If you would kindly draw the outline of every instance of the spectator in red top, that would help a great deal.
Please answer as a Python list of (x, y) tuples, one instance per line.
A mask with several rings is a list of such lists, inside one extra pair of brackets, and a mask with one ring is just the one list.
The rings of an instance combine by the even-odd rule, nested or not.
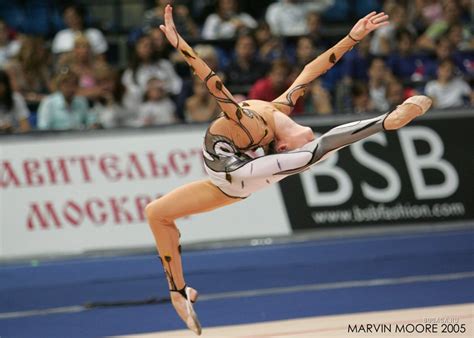
[[(269, 74), (265, 77), (258, 80), (251, 88), (248, 95), (248, 99), (255, 99), (271, 101), (277, 98), (288, 87), (289, 81), (289, 76), (291, 73), (291, 65), (285, 60), (283, 59), (273, 60)], [(303, 112), (303, 100), (298, 100), (293, 111), (293, 114), (299, 114)]]

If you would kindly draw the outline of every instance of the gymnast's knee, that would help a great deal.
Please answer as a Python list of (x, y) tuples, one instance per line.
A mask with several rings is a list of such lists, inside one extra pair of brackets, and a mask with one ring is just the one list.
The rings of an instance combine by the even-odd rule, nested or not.
[(165, 224), (169, 223), (173, 221), (168, 213), (168, 211), (164, 204), (163, 202), (162, 204), (161, 198), (160, 198), (153, 201), (146, 205), (145, 210), (145, 214), (148, 220), (150, 225), (157, 223), (160, 224)]

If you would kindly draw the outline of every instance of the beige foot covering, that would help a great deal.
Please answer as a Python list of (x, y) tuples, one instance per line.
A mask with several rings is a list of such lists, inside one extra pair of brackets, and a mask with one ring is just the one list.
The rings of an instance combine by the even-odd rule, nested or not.
[(404, 126), (418, 116), (422, 115), (431, 107), (432, 101), (429, 97), (422, 95), (419, 95), (410, 97), (406, 100), (392, 112), (388, 114), (383, 124), (383, 125), (386, 130), (393, 130), (398, 129)]

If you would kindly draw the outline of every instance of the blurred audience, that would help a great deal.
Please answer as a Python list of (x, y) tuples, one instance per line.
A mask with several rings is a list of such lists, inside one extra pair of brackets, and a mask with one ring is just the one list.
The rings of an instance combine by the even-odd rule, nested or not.
[[(176, 28), (193, 46), (194, 50), (223, 80), (238, 100), (247, 98), (271, 101), (283, 93), (307, 63), (331, 46), (351, 19), (347, 18), (340, 22), (326, 9), (341, 10), (346, 6), (349, 14), (377, 6), (390, 15), (390, 24), (379, 29), (356, 45), (333, 69), (313, 82), (296, 105), (294, 112), (321, 115), (336, 113), (381, 113), (395, 108), (408, 96), (423, 92), (433, 98), (435, 108), (441, 109), (474, 105), (472, 86), (474, 78), (474, 38), (472, 30), (472, 0), (426, 0), (400, 1), (392, 0), (340, 3), (335, 0), (266, 0), (257, 4), (232, 0), (205, 0), (198, 2), (187, 0), (148, 0), (153, 7), (145, 12), (139, 26), (134, 31), (126, 69), (120, 72), (121, 60), (114, 47), (109, 53), (111, 65), (106, 62), (105, 54), (110, 46), (100, 30), (86, 27), (90, 21), (81, 5), (65, 5), (62, 17), (67, 28), (57, 32), (50, 47), (45, 37), (28, 35), (22, 26), (9, 27), (0, 17), (0, 128), (0, 132), (28, 131), (35, 126), (35, 115), (38, 108), (38, 129), (60, 129), (111, 128), (126, 126), (143, 126), (167, 123), (208, 121), (218, 116), (219, 108), (204, 84), (195, 77), (183, 58), (168, 42), (159, 28), (163, 21), (162, 12), (168, 3), (173, 4)], [(53, 82), (52, 71), (59, 73)], [(322, 21), (332, 21), (330, 26)]]
[[(238, 36), (235, 45), (235, 56), (225, 70), (226, 80), (226, 84), (232, 89), (233, 86), (233, 92), (242, 94), (243, 92), (247, 92), (249, 87), (253, 85), (257, 80), (265, 75), (268, 69), (268, 64), (259, 60), (256, 51), (256, 42), (253, 36), (248, 34)], [(236, 88), (237, 85), (241, 88)]]
[(202, 29), (202, 38), (211, 40), (216, 39), (228, 39), (236, 37), (241, 30), (248, 29), (253, 29), (257, 27), (257, 22), (253, 17), (246, 13), (238, 11), (238, 2), (235, 0), (217, 0), (216, 8), (216, 12), (209, 15), (206, 19)]
[(309, 12), (306, 17), (307, 31), (305, 35), (311, 39), (316, 47), (320, 50), (325, 50), (330, 47), (327, 42), (322, 33), (322, 23), (321, 14), (317, 12)]
[(104, 65), (96, 70), (95, 78), (97, 87), (99, 88), (98, 94), (93, 103), (92, 113), (96, 115), (96, 123), (103, 128), (112, 128), (131, 125), (136, 116), (131, 114), (124, 103), (124, 95), (125, 89), (120, 80), (119, 73), (109, 66)]
[(59, 71), (55, 79), (55, 83), (56, 91), (50, 95), (47, 96), (41, 101), (38, 112), (38, 129), (43, 130), (70, 130), (74, 129), (78, 130), (90, 128), (96, 126), (96, 115), (89, 110), (87, 99), (77, 95), (79, 87), (79, 76), (66, 67)]
[(0, 133), (27, 132), (31, 128), (28, 120), (29, 116), (29, 112), (24, 99), (21, 94), (13, 90), (9, 76), (5, 71), (0, 70)]
[(389, 24), (374, 31), (371, 41), (370, 52), (375, 55), (380, 56), (386, 56), (392, 51), (397, 42), (396, 37), (396, 33), (399, 29), (403, 29), (414, 35), (416, 34), (416, 29), (407, 19), (407, 13), (405, 7), (392, 1), (385, 1), (384, 10), (389, 16), (390, 20)]
[(417, 44), (422, 48), (429, 50), (434, 50), (436, 45), (437, 40), (444, 34), (448, 32), (451, 26), (461, 24), (461, 36), (466, 33), (466, 37), (472, 38), (470, 36), (469, 27), (461, 22), (461, 13), (458, 1), (456, 0), (442, 0), (443, 10), (443, 19), (437, 20), (430, 24), (420, 37), (418, 39)]
[(22, 94), (29, 106), (36, 107), (45, 96), (51, 92), (51, 65), (48, 50), (46, 49), (44, 39), (36, 36), (24, 36), (23, 38), (23, 42), (17, 56), (5, 65), (5, 69), (10, 76), (13, 90)]
[(69, 5), (64, 9), (63, 16), (64, 22), (68, 28), (61, 30), (55, 34), (52, 44), (52, 53), (57, 54), (73, 51), (74, 47), (75, 38), (78, 33), (84, 34), (88, 40), (93, 53), (97, 55), (102, 55), (106, 53), (108, 49), (108, 44), (104, 36), (100, 30), (93, 28), (86, 28), (85, 21), (85, 13), (84, 8), (78, 5)]
[(303, 69), (303, 68), (317, 56), (317, 52), (314, 43), (312, 39), (306, 36), (298, 38), (296, 44), (295, 59), (293, 65), (293, 72), (296, 77)]
[(153, 28), (157, 28), (164, 23), (163, 16), (164, 10), (167, 4), (173, 5), (174, 21), (177, 29), (184, 38), (197, 38), (199, 35), (199, 30), (190, 13), (189, 9), (190, 1), (168, 0), (155, 0), (155, 7), (144, 12), (143, 19), (143, 28), (147, 31)]
[(16, 39), (12, 39), (10, 35), (10, 31), (5, 21), (0, 19), (0, 67), (2, 66), (9, 60), (16, 56), (20, 49), (21, 45), (20, 41)]
[(384, 59), (376, 57), (372, 60), (368, 72), (369, 78), (368, 82), (369, 86), (369, 96), (373, 105), (374, 110), (380, 113), (387, 112), (389, 108), (389, 104), (386, 97), (387, 91), (387, 86), (392, 77), (389, 70), (386, 65)]
[(149, 35), (143, 35), (137, 41), (134, 47), (134, 51), (131, 57), (129, 66), (122, 75), (122, 82), (126, 89), (127, 101), (131, 106), (128, 108), (133, 109), (140, 104), (145, 93), (148, 81), (152, 78), (160, 79), (164, 83), (165, 89), (168, 93), (175, 95), (180, 93), (182, 86), (182, 79), (176, 73), (171, 62), (158, 56), (152, 45), (152, 41)]
[(372, 102), (370, 98), (369, 89), (366, 82), (356, 81), (351, 86), (351, 105), (352, 109), (351, 113), (360, 114), (368, 114), (374, 112), (374, 108)]
[(387, 62), (388, 67), (389, 67), (394, 75), (403, 81), (420, 81), (424, 79), (424, 71), (423, 59), (415, 52), (415, 37), (409, 30), (401, 28), (397, 30), (395, 35), (396, 45), (395, 49), (389, 54)]
[(398, 105), (402, 104), (405, 99), (404, 90), (402, 83), (396, 80), (392, 80), (394, 81), (390, 81), (387, 85), (386, 92), (386, 98), (389, 106), (388, 111), (391, 111), (395, 109)]
[(208, 90), (205, 84), (199, 79), (196, 76), (193, 80), (193, 95), (186, 100), (185, 105), (185, 122), (202, 122), (209, 121), (216, 117), (220, 111), (219, 107), (216, 100), (210, 95)]
[(272, 33), (277, 36), (296, 36), (308, 33), (308, 29), (307, 14), (310, 12), (323, 12), (325, 9), (334, 4), (334, 0), (317, 0), (304, 2), (296, 0), (282, 0), (275, 2), (268, 7), (265, 16), (266, 20), (270, 26)]
[(455, 74), (455, 64), (449, 59), (440, 62), (437, 72), (437, 79), (430, 81), (426, 84), (425, 91), (426, 94), (433, 99), (433, 107), (442, 109), (447, 108), (461, 107), (469, 103), (474, 104), (474, 96), (471, 87), (459, 76)]
[(333, 109), (331, 101), (331, 95), (329, 91), (323, 87), (322, 83), (320, 79), (316, 79), (311, 85), (310, 90), (310, 95), (308, 95), (305, 106), (305, 112), (310, 115), (328, 115), (333, 113)]
[(271, 62), (276, 59), (285, 58), (286, 54), (285, 46), (281, 38), (273, 36), (268, 23), (264, 21), (260, 21), (257, 28), (254, 32), (255, 38), (257, 45), (258, 55), (259, 59), (265, 62)]
[(94, 54), (92, 52), (89, 41), (85, 35), (79, 33), (74, 40), (74, 47), (72, 52), (62, 54), (57, 63), (58, 69), (69, 68), (79, 76), (79, 87), (77, 95), (85, 97), (92, 100), (99, 96), (101, 90), (97, 85), (95, 76), (97, 69), (106, 65), (105, 61), (101, 58), (99, 58)]
[[(269, 74), (265, 77), (258, 80), (251, 88), (248, 95), (248, 99), (257, 99), (267, 101), (272, 101), (283, 93), (291, 83), (291, 79), (289, 78), (292, 69), (289, 63), (284, 59), (277, 59), (272, 62)], [(303, 100), (298, 100), (293, 111), (293, 114), (298, 114), (303, 112), (304, 108), (304, 104)]]
[(174, 103), (170, 98), (166, 91), (165, 86), (162, 80), (155, 78), (150, 78), (147, 83), (143, 102), (138, 109), (138, 122), (136, 126), (148, 126), (165, 124), (169, 124), (177, 122), (176, 113), (176, 107)]

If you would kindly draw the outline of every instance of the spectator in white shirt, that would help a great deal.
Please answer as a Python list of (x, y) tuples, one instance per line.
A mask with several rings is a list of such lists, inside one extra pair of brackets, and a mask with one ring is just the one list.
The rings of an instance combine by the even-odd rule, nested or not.
[(97, 55), (103, 55), (108, 49), (108, 45), (104, 36), (100, 30), (93, 28), (85, 28), (85, 19), (84, 10), (80, 7), (76, 5), (70, 5), (65, 8), (63, 14), (64, 22), (68, 28), (60, 31), (54, 37), (52, 44), (52, 51), (54, 54), (58, 54), (72, 51), (74, 47), (74, 42), (76, 34), (81, 33), (85, 35), (89, 41), (93, 53)]
[(144, 101), (138, 108), (139, 113), (137, 126), (146, 126), (168, 124), (177, 122), (176, 114), (176, 107), (174, 103), (167, 94), (162, 81), (156, 78), (152, 78), (148, 80)]
[(472, 89), (461, 77), (455, 76), (454, 72), (455, 68), (454, 63), (448, 59), (441, 62), (438, 67), (437, 75), (437, 79), (427, 83), (425, 87), (425, 93), (433, 99), (433, 107), (441, 109), (447, 108), (462, 107), (470, 98), (471, 105), (474, 104), (474, 97)]
[(334, 4), (334, 0), (317, 0), (304, 2), (296, 0), (281, 0), (270, 5), (267, 9), (265, 17), (270, 27), (273, 34), (279, 36), (296, 36), (308, 33), (307, 20), (307, 16), (309, 12), (322, 12), (330, 6)]
[(209, 40), (216, 39), (230, 39), (235, 37), (240, 30), (245, 28), (249, 29), (253, 29), (257, 27), (257, 23), (255, 19), (247, 13), (239, 12), (238, 9), (238, 4), (236, 0), (218, 0), (216, 13), (211, 13), (206, 19), (202, 31), (202, 37)]
[(175, 95), (180, 93), (182, 86), (182, 79), (176, 73), (171, 62), (165, 59), (159, 59), (153, 47), (151, 38), (147, 35), (144, 35), (136, 41), (134, 53), (131, 58), (130, 65), (125, 71), (122, 76), (122, 83), (126, 88), (126, 96), (127, 108), (134, 109), (140, 104), (145, 93), (148, 81), (152, 78), (160, 79), (164, 84), (166, 92)]

